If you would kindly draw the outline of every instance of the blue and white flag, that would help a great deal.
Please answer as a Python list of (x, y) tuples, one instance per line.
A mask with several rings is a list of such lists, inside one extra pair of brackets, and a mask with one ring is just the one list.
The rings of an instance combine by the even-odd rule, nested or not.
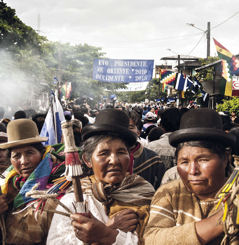
[(186, 80), (186, 90), (185, 91), (192, 88), (194, 83), (193, 81), (188, 78), (190, 77), (187, 77)]
[(200, 96), (203, 100), (204, 102), (208, 99), (209, 95), (209, 94), (202, 90), (200, 92)]
[(175, 85), (175, 89), (179, 91), (183, 91), (185, 82), (185, 79), (181, 73), (179, 73), (178, 72), (176, 81)]
[(191, 88), (193, 86), (193, 82), (188, 78), (190, 77), (186, 77), (186, 78), (180, 73), (178, 73), (175, 85), (175, 89), (179, 91), (186, 91), (186, 90)]
[(48, 141), (47, 141), (42, 144), (47, 145), (53, 145), (61, 142), (62, 131), (61, 130), (61, 121), (63, 121), (65, 120), (64, 113), (63, 109), (57, 97), (53, 94), (52, 103), (51, 107), (50, 107), (46, 117), (45, 120), (44, 124), (41, 131), (40, 136), (44, 137), (48, 137)]

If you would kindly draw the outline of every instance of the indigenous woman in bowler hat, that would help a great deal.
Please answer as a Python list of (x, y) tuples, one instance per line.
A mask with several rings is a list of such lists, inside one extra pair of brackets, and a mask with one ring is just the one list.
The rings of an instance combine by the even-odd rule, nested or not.
[(230, 148), (234, 147), (235, 139), (232, 135), (227, 134), (223, 131), (223, 127), (221, 119), (217, 112), (206, 108), (201, 109), (192, 109), (184, 114), (181, 119), (180, 129), (172, 133), (169, 137), (170, 144), (176, 148), (177, 169), (180, 176), (180, 179), (161, 186), (154, 195), (151, 205), (150, 216), (144, 235), (145, 239), (145, 244), (182, 244), (187, 245), (191, 244), (195, 245), (204, 244), (219, 244), (224, 236), (223, 227), (221, 220), (223, 213), (222, 209), (214, 210), (218, 202), (217, 194), (226, 182), (227, 178), (230, 174)]
[[(44, 244), (46, 239), (52, 216), (53, 215), (45, 210), (50, 209), (54, 209), (57, 204), (52, 200), (47, 200), (47, 202), (40, 207), (39, 204), (35, 199), (26, 196), (26, 193), (31, 190), (34, 185), (38, 183), (39, 184), (38, 189), (43, 190), (50, 188), (53, 184), (53, 180), (63, 174), (65, 169), (64, 164), (58, 163), (55, 157), (50, 153), (51, 147), (44, 147), (41, 142), (47, 141), (48, 137), (40, 137), (38, 131), (36, 124), (31, 119), (18, 119), (10, 122), (7, 127), (8, 142), (0, 144), (0, 149), (8, 149), (11, 163), (3, 185), (1, 186), (0, 205), (0, 214), (3, 214), (6, 219), (1, 219), (2, 239), (8, 244), (22, 244), (26, 245), (31, 244)], [(40, 208), (39, 212), (36, 212), (36, 208)], [(44, 210), (40, 209), (44, 206)]]
[[(94, 124), (84, 127), (82, 134), (83, 138), (82, 157), (84, 161), (93, 171), (93, 175), (82, 179), (83, 196), (86, 203), (86, 211), (79, 207), (76, 214), (73, 205), (77, 207), (73, 193), (66, 194), (60, 201), (72, 211), (71, 218), (57, 214), (54, 215), (48, 235), (47, 244), (51, 245), (62, 244), (82, 244), (85, 242), (91, 244), (141, 244), (143, 231), (148, 219), (149, 204), (154, 193), (154, 189), (152, 185), (141, 177), (136, 175), (129, 175), (130, 159), (129, 148), (136, 143), (136, 135), (128, 129), (129, 123), (129, 119), (125, 112), (114, 109), (106, 109), (99, 112), (97, 116)], [(58, 211), (64, 211), (62, 207), (57, 207)]]

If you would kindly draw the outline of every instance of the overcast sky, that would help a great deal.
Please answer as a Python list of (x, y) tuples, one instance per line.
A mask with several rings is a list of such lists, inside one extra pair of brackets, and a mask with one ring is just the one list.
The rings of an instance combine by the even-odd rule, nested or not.
[[(123, 0), (4, 0), (8, 5), (16, 10), (16, 14), (23, 22), (36, 30), (40, 27), (40, 33), (52, 41), (59, 41), (64, 43), (79, 44), (85, 43), (102, 48), (108, 58), (117, 59), (154, 59), (156, 64), (163, 64), (160, 58), (176, 54), (206, 57), (206, 36), (203, 31), (207, 29), (207, 22), (211, 21), (211, 37), (215, 38), (234, 54), (239, 54), (239, 4), (238, 0)], [(211, 56), (216, 56), (216, 50), (213, 42), (211, 38)], [(199, 30), (187, 24), (191, 23), (202, 30)], [(40, 26), (38, 20), (40, 15)]]

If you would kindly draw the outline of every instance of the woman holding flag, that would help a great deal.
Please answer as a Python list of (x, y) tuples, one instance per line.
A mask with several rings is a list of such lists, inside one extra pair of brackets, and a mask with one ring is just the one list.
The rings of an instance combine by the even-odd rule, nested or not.
[[(141, 244), (143, 232), (145, 226), (148, 219), (149, 204), (154, 193), (154, 189), (152, 185), (139, 176), (130, 174), (132, 170), (130, 151), (129, 149), (136, 143), (136, 135), (128, 129), (129, 123), (129, 119), (125, 112), (114, 109), (106, 109), (99, 112), (97, 116), (94, 124), (84, 127), (82, 133), (83, 139), (82, 154), (82, 158), (87, 166), (93, 169), (93, 175), (82, 179), (81, 182), (82, 186), (84, 203), (77, 203), (73, 192), (68, 193), (60, 200), (70, 212), (70, 217), (55, 214), (52, 221), (47, 240), (47, 244), (51, 245), (58, 244), (82, 244), (86, 243), (93, 244)], [(60, 213), (66, 211), (58, 205), (57, 209)]]
[(45, 190), (50, 188), (53, 184), (54, 179), (58, 178), (65, 170), (65, 164), (57, 162), (56, 157), (51, 154), (51, 146), (44, 147), (41, 142), (47, 141), (48, 137), (40, 137), (38, 131), (36, 124), (31, 119), (18, 119), (10, 122), (7, 127), (8, 141), (7, 143), (0, 144), (0, 149), (9, 149), (10, 160), (12, 165), (9, 167), (5, 182), (1, 187), (0, 205), (1, 225), (3, 244), (30, 244), (44, 244), (46, 239), (52, 216), (52, 213), (48, 213), (45, 209), (55, 209), (57, 202), (50, 199), (46, 201), (40, 201), (27, 196), (26, 193), (32, 190), (32, 188), (38, 183), (38, 190)]

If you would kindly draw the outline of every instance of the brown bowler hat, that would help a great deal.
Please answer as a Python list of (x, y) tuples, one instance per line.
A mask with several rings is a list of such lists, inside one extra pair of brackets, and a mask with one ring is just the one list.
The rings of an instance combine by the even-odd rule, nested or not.
[(16, 119), (18, 120), (13, 120), (9, 122), (7, 128), (8, 141), (9, 142), (0, 144), (0, 149), (5, 149), (17, 147), (46, 141), (49, 139), (46, 137), (40, 137), (39, 134), (36, 124), (30, 119)]

